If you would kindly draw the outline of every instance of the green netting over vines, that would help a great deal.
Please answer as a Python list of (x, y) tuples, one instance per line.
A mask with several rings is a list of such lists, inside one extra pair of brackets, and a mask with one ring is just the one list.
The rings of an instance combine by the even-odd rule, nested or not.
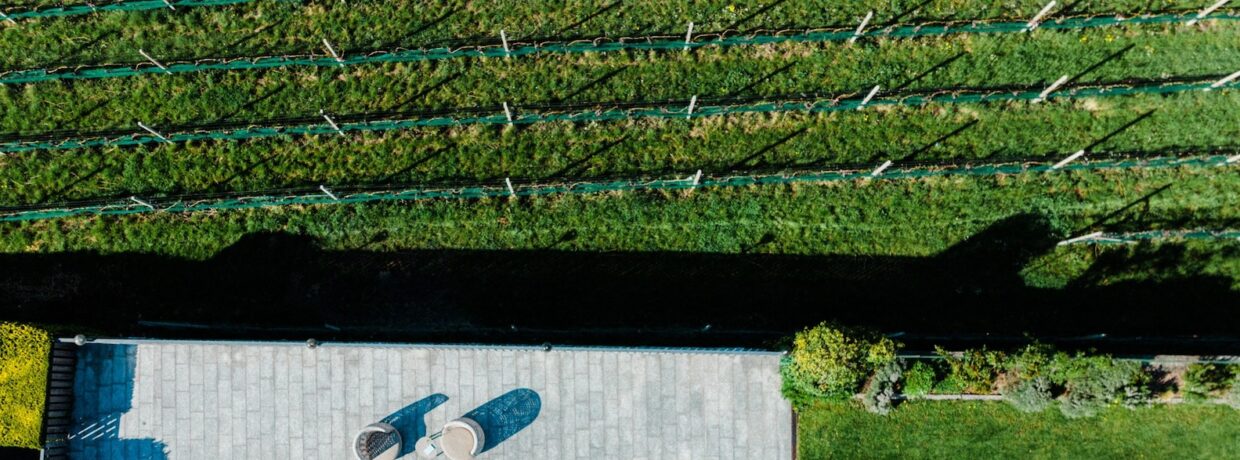
[(7, 19), (16, 20), (75, 16), (102, 12), (125, 11), (142, 11), (160, 9), (172, 7), (189, 7), (216, 6), (248, 3), (255, 0), (133, 0), (94, 4), (90, 3), (71, 5), (67, 5), (10, 12), (4, 12)]
[[(684, 37), (660, 36), (616, 39), (604, 38), (574, 41), (516, 42), (409, 50), (377, 51), (336, 57), (320, 55), (295, 55), (220, 59), (208, 58), (190, 62), (143, 62), (98, 66), (21, 70), (0, 73), (0, 85), (61, 80), (125, 77), (148, 74), (163, 74), (207, 71), (263, 69), (285, 67), (334, 67), (378, 63), (423, 61), (470, 57), (512, 57), (548, 53), (583, 53), (625, 50), (673, 50), (796, 42), (828, 42), (849, 40), (855, 36), (855, 30), (848, 28), (817, 28), (792, 30), (762, 31), (733, 36), (728, 33), (706, 33), (697, 35), (686, 41)], [(1026, 31), (1027, 22), (958, 21), (946, 23), (895, 25), (864, 32), (864, 37), (906, 38), (976, 33), (1020, 33)], [(1122, 17), (1118, 15), (1064, 18), (1042, 23), (1039, 28), (1055, 30), (1093, 28), (1120, 25), (1183, 23), (1196, 19), (1196, 14), (1165, 14), (1130, 17)], [(1207, 19), (1231, 20), (1240, 19), (1240, 14), (1223, 12), (1207, 15)], [(198, 2), (177, 2), (173, 3), (228, 3), (242, 0), (202, 0)], [(161, 0), (132, 3), (150, 3), (163, 5)]]
[[(895, 97), (876, 97), (868, 101), (859, 92), (833, 98), (790, 102), (763, 102), (721, 105), (683, 103), (678, 106), (665, 105), (641, 108), (599, 108), (592, 110), (514, 113), (510, 120), (506, 112), (497, 108), (494, 115), (479, 115), (477, 110), (460, 109), (459, 113), (472, 113), (465, 116), (444, 115), (425, 118), (389, 119), (334, 123), (325, 118), (322, 123), (309, 124), (234, 128), (153, 134), (143, 131), (113, 136), (28, 140), (18, 140), (0, 143), (0, 153), (13, 153), (37, 150), (59, 150), (199, 141), (234, 141), (285, 136), (299, 136), (361, 132), (380, 132), (429, 127), (447, 127), (473, 125), (531, 124), (553, 122), (587, 123), (650, 118), (679, 118), (686, 119), (752, 113), (805, 112), (818, 113), (855, 110), (871, 106), (918, 106), (926, 104), (988, 103), (1010, 101), (1032, 101), (1042, 97), (1042, 91), (950, 91)], [(1206, 81), (1193, 83), (1154, 83), (1142, 85), (1119, 84), (1100, 86), (1081, 86), (1050, 92), (1047, 98), (1079, 98), (1124, 96), (1138, 94), (1163, 94), (1211, 89), (1216, 83)], [(1240, 86), (1240, 81), (1218, 86), (1218, 90)]]
[(134, 197), (113, 203), (77, 204), (68, 203), (60, 206), (0, 212), (0, 221), (33, 221), (77, 216), (122, 215), (150, 213), (185, 213), (298, 205), (356, 204), (376, 202), (439, 199), (476, 199), (492, 197), (539, 196), (562, 194), (593, 194), (622, 191), (665, 190), (684, 190), (700, 188), (741, 187), (801, 183), (823, 183), (869, 179), (912, 179), (951, 175), (984, 176), (1008, 174), (1057, 173), (1061, 171), (1084, 171), (1116, 169), (1185, 167), (1210, 168), (1236, 168), (1240, 163), (1222, 154), (1189, 157), (1172, 157), (1086, 161), (1071, 163), (1058, 168), (1049, 163), (1018, 163), (897, 167), (878, 170), (848, 170), (760, 175), (744, 175), (708, 176), (701, 172), (673, 179), (642, 179), (548, 183), (513, 183), (508, 181), (490, 184), (445, 188), (396, 188), (349, 193), (323, 188), (318, 192), (295, 194), (262, 194), (258, 192), (251, 196), (204, 199), (181, 197), (155, 199)]

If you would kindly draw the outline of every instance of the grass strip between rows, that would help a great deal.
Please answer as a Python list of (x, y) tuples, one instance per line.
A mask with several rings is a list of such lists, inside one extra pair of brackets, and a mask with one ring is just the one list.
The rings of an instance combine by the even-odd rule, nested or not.
[[(148, 62), (94, 66), (80, 66), (62, 69), (30, 69), (0, 73), (0, 84), (22, 84), (64, 80), (118, 78), (157, 74), (161, 75), (212, 71), (237, 71), (297, 67), (343, 67), (384, 63), (414, 62), (473, 57), (495, 57), (510, 58), (546, 54), (571, 53), (593, 53), (623, 51), (664, 51), (787, 43), (840, 42), (854, 40), (857, 36), (855, 30), (839, 29), (831, 31), (814, 31), (781, 35), (715, 36), (702, 34), (697, 41), (662, 37), (646, 37), (625, 41), (599, 39), (562, 43), (509, 44), (394, 51), (380, 50), (341, 55), (331, 47), (327, 56), (303, 55), (297, 56), (249, 57), (229, 59), (198, 58), (193, 62), (160, 62), (158, 58), (148, 58)], [(890, 38), (932, 37), (959, 34), (974, 34), (1023, 33), (1028, 31), (1026, 22), (972, 23), (958, 25), (915, 25), (887, 28), (867, 33), (867, 37)], [(1197, 19), (1194, 14), (1133, 17), (1109, 16), (1080, 19), (1065, 19), (1043, 25), (1048, 30), (1066, 30), (1124, 25), (1183, 23)], [(1209, 20), (1240, 20), (1240, 15), (1211, 14)]]
[(1073, 34), (955, 37), (913, 46), (887, 40), (860, 47), (790, 44), (685, 53), (620, 53), (562, 56), (533, 60), (489, 59), (435, 63), (392, 64), (362, 68), (275, 70), (261, 74), (231, 73), (156, 76), (130, 80), (102, 80), (72, 84), (28, 85), (19, 90), (0, 91), (0, 129), (15, 134), (76, 130), (133, 129), (135, 120), (158, 126), (278, 119), (315, 114), (322, 108), (330, 113), (394, 112), (490, 106), (506, 100), (509, 104), (535, 105), (617, 101), (686, 99), (692, 94), (704, 99), (757, 98), (796, 94), (825, 94), (856, 91), (879, 85), (886, 91), (914, 92), (953, 88), (1047, 86), (1062, 75), (1074, 76), (1073, 81), (1115, 82), (1157, 79), (1170, 75), (1227, 75), (1240, 68), (1240, 50), (1229, 44), (1240, 40), (1240, 22), (1214, 25), (1208, 33), (1182, 33), (1169, 29), (1151, 30), (1126, 27)]
[[(204, 56), (267, 56), (322, 50), (324, 38), (345, 54), (361, 49), (415, 48), (484, 40), (499, 44), (500, 29), (512, 40), (528, 40), (532, 37), (627, 37), (665, 33), (683, 36), (688, 22), (694, 22), (698, 31), (750, 29), (794, 29), (811, 23), (853, 28), (875, 6), (870, 2), (833, 2), (829, 4), (811, 0), (794, 0), (749, 6), (726, 0), (671, 2), (656, 0), (630, 0), (603, 4), (589, 0), (552, 1), (504, 0), (481, 2), (465, 0), (359, 2), (258, 0), (243, 5), (213, 8), (164, 9), (132, 14), (102, 14), (74, 20), (39, 20), (12, 26), (6, 21), (0, 24), (0, 48), (10, 51), (0, 55), (0, 70), (142, 60), (138, 48), (169, 62)], [(872, 22), (876, 29), (894, 23), (975, 20), (1027, 21), (1046, 4), (1041, 0), (1020, 0), (998, 3), (980, 0), (898, 0), (883, 3)], [(1213, 2), (1209, 0), (1178, 1), (1174, 10), (1142, 0), (1120, 0), (1097, 4), (1079, 4), (1056, 10), (1047, 20), (1093, 14), (1128, 16), (1195, 13)]]
[(759, 185), (832, 182), (865, 179), (910, 179), (958, 175), (981, 176), (1004, 174), (1044, 173), (1055, 171), (1086, 171), (1133, 168), (1202, 167), (1226, 167), (1231, 164), (1240, 164), (1237, 159), (1224, 156), (1081, 162), (1062, 166), (1019, 164), (934, 168), (909, 168), (889, 169), (887, 164), (872, 171), (845, 171), (757, 176), (737, 175), (722, 177), (703, 177), (700, 171), (683, 178), (602, 182), (578, 182), (554, 184), (514, 184), (507, 178), (504, 185), (478, 185), (447, 189), (395, 189), (347, 193), (341, 188), (335, 192), (323, 186), (311, 194), (277, 196), (259, 195), (226, 198), (178, 197), (171, 203), (133, 197), (119, 203), (69, 204), (62, 207), (25, 210), (7, 213), (0, 211), (0, 221), (28, 221), (92, 215), (108, 216), (153, 213), (181, 213), (262, 208), (297, 205), (327, 205), (434, 199), (471, 199), (509, 197), (527, 197), (566, 194), (592, 194), (614, 192), (692, 190), (716, 187), (743, 187)]
[(236, 141), (276, 137), (333, 134), (345, 135), (351, 132), (379, 132), (420, 128), (438, 128), (474, 125), (528, 125), (555, 122), (585, 123), (652, 118), (677, 118), (692, 119), (751, 113), (774, 113), (793, 112), (826, 113), (885, 106), (918, 106), (929, 104), (987, 103), (1021, 101), (1039, 101), (1045, 98), (1072, 99), (1219, 90), (1240, 86), (1240, 80), (1228, 83), (1207, 81), (1126, 85), (1081, 85), (1022, 91), (959, 91), (891, 97), (875, 97), (878, 87), (864, 95), (858, 93), (839, 95), (833, 98), (782, 102), (735, 103), (713, 106), (709, 100), (697, 105), (696, 98), (675, 103), (680, 106), (635, 103), (633, 108), (601, 106), (591, 110), (536, 112), (515, 112), (507, 105), (496, 115), (482, 115), (495, 109), (458, 109), (439, 116), (369, 120), (364, 115), (336, 120), (325, 114), (325, 122), (309, 124), (305, 119), (282, 125), (158, 132), (147, 125), (141, 130), (79, 138), (61, 138), (51, 135), (0, 143), (0, 153), (15, 153), (39, 150), (58, 150), (215, 140)]
[(517, 199), (434, 200), (352, 206), (293, 206), (273, 209), (185, 214), (168, 213), (110, 218), (81, 218), (5, 224), (0, 235), (0, 250), (7, 252), (27, 248), (58, 251), (91, 248), (106, 252), (150, 249), (169, 254), (202, 255), (205, 248), (221, 248), (245, 232), (284, 231), (321, 237), (329, 249), (365, 243), (378, 231), (388, 233), (387, 246), (410, 248), (516, 249), (541, 247), (573, 228), (581, 233), (565, 250), (653, 250), (732, 253), (771, 232), (780, 241), (769, 250), (789, 254), (886, 254), (931, 255), (993, 223), (1016, 213), (1044, 213), (1067, 235), (1171, 183), (1141, 209), (1140, 229), (1160, 228), (1159, 222), (1173, 223), (1175, 228), (1217, 228), (1240, 217), (1240, 209), (1229, 205), (1240, 198), (1240, 174), (1219, 174), (1216, 168), (1186, 167), (1107, 170), (988, 176), (947, 176), (908, 180), (849, 181), (650, 192), (621, 192), (587, 195), (565, 194)]
[(3, 12), (7, 20), (21, 20), (51, 18), (60, 18), (101, 13), (120, 12), (133, 12), (155, 10), (167, 8), (175, 10), (175, 7), (199, 7), (233, 5), (251, 2), (255, 0), (122, 0), (107, 3), (63, 4), (58, 6), (36, 7), (22, 10)]
[(1236, 154), (1240, 126), (1219, 122), (1235, 118), (1240, 105), (1240, 91), (1215, 91), (1040, 103), (1015, 110), (1002, 106), (959, 105), (896, 108), (823, 114), (791, 113), (774, 115), (752, 114), (695, 120), (665, 119), (589, 124), (551, 123), (515, 129), (478, 126), (445, 130), (416, 130), (345, 137), (334, 135), (246, 142), (205, 142), (72, 152), (41, 151), (0, 157), (0, 206), (28, 205), (132, 195), (154, 198), (177, 195), (327, 186), (457, 183), (499, 183), (507, 176), (519, 182), (596, 181), (608, 178), (662, 177), (699, 170), (716, 177), (735, 171), (823, 170), (858, 164), (870, 168), (890, 159), (898, 169), (924, 163), (998, 163), (1018, 161), (1055, 162), (1087, 146), (1091, 152), (1080, 160), (1096, 160), (1118, 155), (1140, 158), (1194, 154)]

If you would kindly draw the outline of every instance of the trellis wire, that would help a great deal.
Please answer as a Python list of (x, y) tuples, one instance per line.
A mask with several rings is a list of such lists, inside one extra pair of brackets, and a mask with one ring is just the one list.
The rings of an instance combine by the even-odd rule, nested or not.
[[(327, 194), (318, 189), (306, 190), (302, 193), (262, 194), (199, 199), (171, 198), (159, 200), (148, 197), (141, 204), (129, 198), (112, 202), (68, 203), (58, 206), (37, 205), (0, 211), (0, 222), (33, 221), (82, 216), (126, 215), (156, 213), (188, 213), (301, 205), (348, 204), (439, 199), (467, 199), (527, 197), (572, 194), (591, 194), (631, 191), (671, 191), (704, 188), (740, 187), (805, 183), (824, 183), (861, 180), (910, 179), (944, 176), (979, 176), (1118, 169), (1187, 167), (1210, 168), (1235, 168), (1226, 155), (1200, 155), (1196, 156), (1117, 159), (1079, 162), (1054, 170), (1048, 162), (1017, 162), (974, 165), (952, 165), (893, 167), (874, 175), (869, 168), (810, 172), (789, 172), (761, 175), (723, 175), (719, 176), (681, 175), (674, 178), (560, 182), (528, 182), (510, 186), (508, 181), (449, 188), (416, 188), (396, 187), (349, 192), (347, 187), (333, 187), (335, 193)], [(1215, 233), (1176, 235), (1188, 239), (1217, 238)]]
[(170, 4), (174, 7), (190, 7), (221, 6), (254, 2), (254, 0), (127, 0), (104, 3), (88, 3), (37, 8), (22, 11), (4, 12), (10, 19), (15, 20), (62, 17), (84, 15), (102, 12), (125, 11), (142, 11), (168, 8)]
[[(349, 132), (380, 132), (428, 127), (432, 128), (471, 125), (502, 125), (556, 122), (599, 122), (638, 119), (680, 118), (685, 119), (752, 113), (804, 112), (821, 113), (852, 110), (862, 107), (863, 100), (857, 92), (823, 99), (743, 103), (724, 105), (697, 104), (690, 114), (684, 101), (672, 101), (662, 105), (639, 103), (618, 104), (610, 106), (596, 105), (594, 110), (567, 112), (547, 111), (509, 114), (499, 109), (454, 109), (440, 112), (466, 113), (462, 116), (440, 115), (427, 118), (381, 119), (370, 120), (366, 115), (354, 116), (363, 120), (350, 122), (339, 118), (333, 123), (274, 125), (175, 132), (166, 130), (159, 136), (146, 131), (134, 131), (117, 135), (103, 135), (79, 138), (48, 139), (46, 135), (0, 143), (0, 153), (13, 153), (37, 150), (55, 150), (216, 140), (232, 141), (275, 137), (332, 134), (338, 135)], [(936, 92), (872, 98), (864, 106), (917, 106), (932, 103), (952, 104), (1034, 100), (1042, 96), (1040, 90), (988, 90), (944, 90)], [(1175, 83), (1158, 82), (1143, 84), (1100, 84), (1065, 87), (1051, 94), (1052, 98), (1106, 97), (1139, 94), (1166, 94), (1211, 88), (1213, 81), (1184, 82), (1172, 79)], [(1231, 82), (1221, 87), (1226, 88), (1240, 86), (1240, 82)]]
[[(513, 57), (546, 53), (583, 53), (628, 50), (678, 50), (708, 47), (725, 47), (793, 42), (807, 43), (845, 41), (855, 36), (851, 28), (808, 28), (803, 29), (765, 30), (748, 31), (744, 33), (729, 31), (695, 34), (688, 43), (681, 36), (665, 35), (617, 38), (600, 38), (570, 41), (551, 40), (535, 42), (508, 41), (507, 50), (503, 43), (475, 44), (433, 48), (382, 50), (348, 54), (338, 58), (329, 55), (311, 54), (233, 58), (206, 58), (193, 61), (168, 62), (161, 68), (144, 61), (120, 64), (19, 70), (0, 73), (0, 84), (13, 84), (60, 80), (126, 77), (147, 74), (183, 73), (216, 70), (241, 70), (289, 67), (336, 67), (376, 63), (412, 62), (469, 57)], [(1022, 33), (1027, 24), (1022, 22), (985, 21), (956, 21), (918, 24), (892, 25), (866, 33), (867, 38), (907, 38), (976, 33)], [(1079, 29), (1123, 25), (1185, 23), (1197, 17), (1190, 13), (1134, 16), (1126, 18), (1118, 15), (1070, 17), (1042, 24), (1039, 29)], [(1206, 19), (1232, 20), (1240, 18), (1240, 14), (1228, 12), (1215, 12)]]

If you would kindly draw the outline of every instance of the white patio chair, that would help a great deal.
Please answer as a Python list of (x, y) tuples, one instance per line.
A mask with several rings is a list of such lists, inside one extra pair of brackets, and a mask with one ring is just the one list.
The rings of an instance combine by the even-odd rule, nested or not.
[(420, 458), (427, 459), (433, 459), (442, 455), (451, 460), (471, 460), (480, 453), (485, 443), (485, 433), (479, 424), (474, 420), (462, 417), (446, 423), (440, 431), (418, 440), (415, 445), (415, 451)]

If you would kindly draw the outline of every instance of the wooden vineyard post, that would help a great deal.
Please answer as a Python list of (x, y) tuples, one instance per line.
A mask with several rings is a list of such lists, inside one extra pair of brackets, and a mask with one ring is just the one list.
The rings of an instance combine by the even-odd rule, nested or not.
[(345, 134), (336, 122), (328, 115), (327, 115), (323, 109), (320, 109), (320, 114), (335, 131), (341, 136), (345, 136)]
[(1023, 32), (1030, 32), (1038, 27), (1043, 19), (1057, 3), (1058, 1), (1052, 0), (1041, 9), (1026, 25), (1023, 30)]
[(855, 43), (859, 38), (863, 36), (864, 30), (868, 23), (873, 17), (874, 13), (873, 10), (868, 12), (852, 35), (847, 42), (851, 44)]
[(172, 141), (163, 135), (159, 132), (155, 130), (141, 122), (138, 122), (138, 126), (156, 137), (165, 143), (172, 143)]
[(342, 57), (334, 48), (326, 38), (321, 39), (327, 50), (336, 61), (338, 65), (343, 66), (344, 64), (344, 60)]
[(1052, 92), (1053, 92), (1068, 81), (1069, 77), (1068, 75), (1063, 75), (1044, 90), (1034, 99), (1030, 102), (1037, 103), (1042, 102), (1048, 98)]
[(137, 51), (149, 61), (162, 70), (166, 73), (171, 73), (169, 69), (159, 61), (155, 59), (142, 49), (141, 48)]
[(320, 185), (319, 188), (322, 192), (330, 198), (335, 201), (340, 201), (339, 197), (336, 195), (329, 189), (324, 185)]
[(1186, 23), (1188, 25), (1193, 25), (1230, 1), (1228, 0), (1219, 0), (1219, 1), (1206, 8), (1201, 11), (1191, 20)]

